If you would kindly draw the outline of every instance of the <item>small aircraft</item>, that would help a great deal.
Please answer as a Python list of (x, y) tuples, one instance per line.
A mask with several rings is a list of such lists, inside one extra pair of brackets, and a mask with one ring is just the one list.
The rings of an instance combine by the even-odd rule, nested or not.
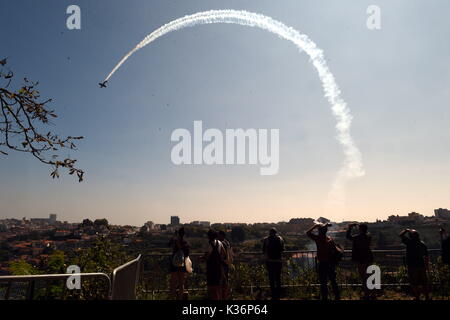
[(0, 65), (5, 66), (7, 62), (8, 57), (5, 58), (1, 60), (0, 61)]
[(99, 83), (100, 88), (106, 88), (107, 87), (106, 83), (107, 85), (107, 81), (104, 81)]

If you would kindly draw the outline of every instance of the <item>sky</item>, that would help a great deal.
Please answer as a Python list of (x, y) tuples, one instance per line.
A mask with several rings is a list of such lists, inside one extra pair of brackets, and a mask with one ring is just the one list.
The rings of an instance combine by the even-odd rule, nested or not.
[[(450, 41), (450, 2), (443, 0), (300, 1), (296, 0), (226, 0), (222, 1), (196, 0), (64, 1), (2, 0), (0, 4), (0, 57), (9, 56), (8, 64), (18, 78), (26, 77), (38, 81), (42, 97), (54, 98), (53, 107), (59, 116), (52, 129), (62, 135), (85, 136), (77, 145), (79, 150), (62, 153), (76, 158), (86, 177), (82, 184), (67, 174), (56, 180), (50, 178), (50, 169), (30, 156), (13, 153), (0, 157), (0, 218), (47, 217), (49, 213), (58, 213), (58, 219), (78, 222), (85, 218), (107, 218), (111, 223), (141, 225), (145, 222), (168, 223), (171, 215), (178, 215), (182, 222), (205, 220), (213, 222), (276, 222), (298, 217), (326, 217), (336, 221), (348, 220), (373, 221), (394, 214), (404, 215), (412, 211), (432, 216), (434, 208), (450, 208), (450, 107)], [(149, 33), (172, 20), (188, 14), (213, 9), (247, 10), (269, 16), (307, 35), (321, 48), (353, 117), (351, 133), (361, 153), (366, 175), (346, 183), (346, 206), (331, 207), (326, 204), (330, 187), (345, 157), (336, 139), (335, 122), (316, 72), (305, 53), (299, 52), (293, 44), (263, 30), (230, 24), (198, 26), (168, 34), (135, 54), (112, 77), (106, 90), (97, 85), (123, 56)], [(280, 167), (277, 175), (261, 176), (256, 165), (177, 166), (169, 159), (174, 143), (169, 139), (176, 128), (192, 130), (194, 120), (202, 120), (204, 128), (231, 129), (237, 128), (280, 129)], [(75, 3), (81, 8), (81, 30), (68, 30), (66, 8)], [(369, 30), (366, 25), (368, 5), (377, 5), (381, 10), (381, 30)]]

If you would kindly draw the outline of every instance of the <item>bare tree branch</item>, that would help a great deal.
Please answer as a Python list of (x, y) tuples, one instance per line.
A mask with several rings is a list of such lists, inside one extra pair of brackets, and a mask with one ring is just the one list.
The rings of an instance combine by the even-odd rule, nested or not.
[(61, 137), (50, 130), (45, 134), (41, 132), (46, 132), (51, 124), (50, 119), (57, 118), (55, 111), (47, 107), (52, 102), (51, 98), (40, 102), (40, 93), (36, 88), (39, 83), (30, 81), (24, 77), (24, 83), (20, 89), (16, 91), (10, 89), (14, 75), (12, 71), (5, 73), (0, 69), (0, 81), (5, 81), (4, 87), (0, 85), (0, 155), (8, 155), (7, 150), (29, 153), (41, 162), (52, 167), (51, 177), (55, 178), (59, 177), (59, 168), (67, 169), (70, 175), (76, 174), (80, 183), (83, 179), (84, 171), (75, 166), (77, 160), (69, 158), (60, 161), (58, 151), (65, 149), (76, 150), (75, 140), (83, 139), (83, 136), (75, 136)]

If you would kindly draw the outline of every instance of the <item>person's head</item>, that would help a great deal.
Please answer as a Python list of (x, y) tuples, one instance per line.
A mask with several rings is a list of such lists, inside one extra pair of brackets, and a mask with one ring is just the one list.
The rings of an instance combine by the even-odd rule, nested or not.
[(416, 241), (420, 240), (420, 236), (419, 232), (415, 230), (411, 230), (410, 232), (410, 236), (412, 240), (416, 240)]
[(269, 235), (271, 236), (275, 236), (277, 233), (277, 229), (273, 227), (269, 230)]
[(213, 240), (217, 239), (218, 235), (218, 234), (215, 230), (211, 229), (210, 229), (207, 234), (209, 241), (213, 241)]
[(218, 233), (218, 239), (221, 241), (225, 240), (226, 236), (225, 232), (222, 230), (221, 229)]
[(180, 227), (182, 228), (179, 228), (178, 232), (178, 236), (181, 238), (183, 238), (185, 234), (185, 230), (184, 227)]
[(359, 233), (362, 234), (366, 234), (368, 231), (368, 226), (365, 224), (359, 224)]
[(325, 225), (321, 225), (318, 229), (319, 235), (326, 235), (326, 234), (328, 231), (328, 224), (323, 224)]

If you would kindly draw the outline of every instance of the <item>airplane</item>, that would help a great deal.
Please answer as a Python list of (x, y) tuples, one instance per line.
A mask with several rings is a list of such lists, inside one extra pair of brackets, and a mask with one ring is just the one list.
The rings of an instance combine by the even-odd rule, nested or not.
[(99, 83), (100, 88), (106, 88), (107, 87), (106, 83), (107, 85), (107, 81), (104, 81)]
[(0, 61), (0, 65), (5, 66), (7, 62), (8, 57), (5, 58), (1, 60)]

